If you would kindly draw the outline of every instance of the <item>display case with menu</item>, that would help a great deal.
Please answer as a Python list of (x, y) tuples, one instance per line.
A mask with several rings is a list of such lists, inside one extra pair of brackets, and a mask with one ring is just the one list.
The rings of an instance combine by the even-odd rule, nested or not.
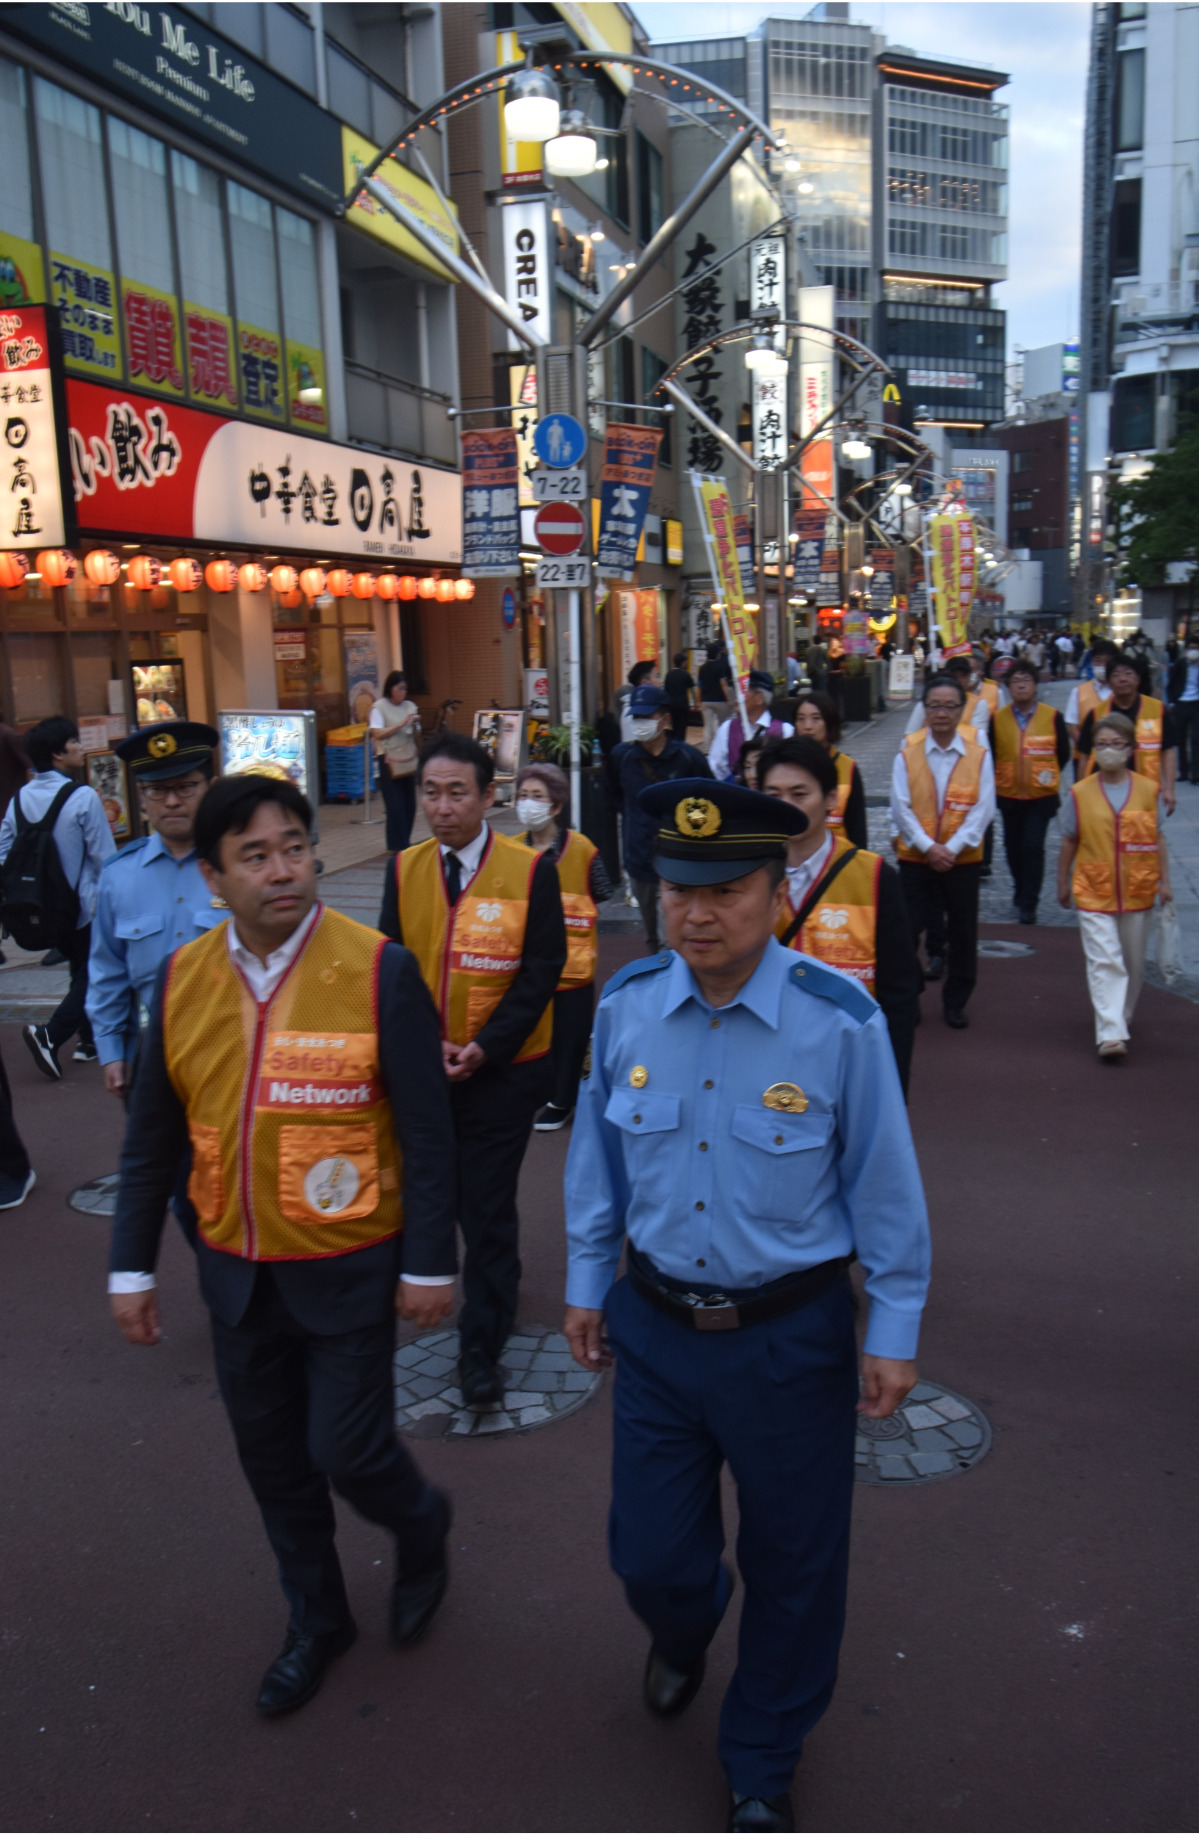
[(309, 710), (235, 710), (221, 712), (218, 719), (221, 742), (222, 772), (227, 775), (254, 773), (288, 780), (307, 796), (314, 813), (313, 836), (315, 842), (320, 794), (317, 755), (316, 713)]
[(156, 722), (187, 719), (187, 706), (184, 664), (179, 659), (163, 659), (131, 661), (132, 700), (134, 713), (133, 727), (147, 727)]

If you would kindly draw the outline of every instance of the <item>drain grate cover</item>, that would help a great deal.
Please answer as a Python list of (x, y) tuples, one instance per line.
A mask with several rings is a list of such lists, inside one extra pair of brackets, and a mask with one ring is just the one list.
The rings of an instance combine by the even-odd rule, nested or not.
[(119, 1173), (96, 1178), (70, 1193), (69, 1204), (72, 1209), (94, 1216), (110, 1218), (115, 1215), (119, 1179)]
[(575, 1364), (563, 1335), (531, 1324), (509, 1337), (500, 1359), (507, 1387), (503, 1405), (476, 1410), (465, 1407), (457, 1384), (458, 1334), (454, 1331), (423, 1337), (396, 1350), (394, 1367), (397, 1426), (408, 1435), (424, 1438), (511, 1435), (552, 1423), (575, 1412), (598, 1391), (603, 1376), (586, 1372)]
[(1035, 955), (1035, 948), (1022, 942), (997, 939), (979, 940), (977, 948), (979, 955), (995, 958), (1014, 959)]
[(855, 1455), (856, 1479), (869, 1484), (910, 1485), (951, 1478), (978, 1464), (990, 1449), (992, 1440), (991, 1426), (977, 1404), (932, 1381), (920, 1381), (894, 1417), (876, 1420), (858, 1417)]

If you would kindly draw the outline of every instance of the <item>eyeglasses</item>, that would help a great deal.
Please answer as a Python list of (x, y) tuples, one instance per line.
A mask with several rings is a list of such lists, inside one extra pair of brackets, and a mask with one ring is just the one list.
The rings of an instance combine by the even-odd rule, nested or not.
[(164, 803), (172, 798), (185, 802), (207, 789), (207, 781), (202, 778), (181, 783), (168, 783), (164, 785), (150, 785), (141, 787), (142, 795), (146, 801), (153, 804)]
[(964, 706), (956, 700), (952, 705), (942, 701), (930, 701), (925, 702), (926, 712), (949, 713), (956, 713)]

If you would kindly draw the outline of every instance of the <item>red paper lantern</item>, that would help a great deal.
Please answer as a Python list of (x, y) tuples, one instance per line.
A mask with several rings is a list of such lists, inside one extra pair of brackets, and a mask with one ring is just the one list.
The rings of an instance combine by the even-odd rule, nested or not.
[(63, 549), (40, 551), (37, 556), (37, 571), (46, 585), (52, 588), (64, 587), (73, 581), (78, 571), (77, 560), (71, 552)]
[(368, 572), (361, 572), (354, 575), (352, 582), (352, 592), (355, 597), (361, 600), (366, 600), (373, 597), (375, 590), (375, 580), (373, 575)]
[(316, 566), (309, 566), (300, 573), (299, 582), (304, 594), (312, 601), (325, 591), (327, 577), (324, 570)]
[(162, 566), (157, 558), (144, 554), (133, 556), (128, 565), (128, 578), (131, 586), (138, 591), (150, 591), (158, 586), (162, 576)]
[(475, 581), (465, 578), (460, 578), (454, 583), (455, 597), (461, 601), (468, 601), (474, 598), (476, 590)]
[(411, 601), (416, 597), (417, 589), (417, 582), (415, 577), (411, 575), (404, 575), (399, 577), (398, 582), (397, 597), (404, 601)]
[(452, 602), (456, 597), (455, 583), (452, 579), (442, 578), (436, 582), (436, 599), (443, 604)]
[(151, 609), (158, 611), (164, 611), (168, 609), (171, 603), (171, 589), (165, 585), (160, 585), (151, 590), (150, 597)]
[(112, 586), (120, 577), (120, 562), (118, 556), (110, 551), (97, 549), (88, 553), (85, 558), (84, 569), (87, 580), (95, 586)]
[(204, 578), (211, 591), (218, 593), (225, 593), (233, 591), (237, 584), (237, 572), (233, 564), (225, 558), (209, 562), (204, 571)]
[(417, 593), (421, 599), (431, 599), (436, 596), (437, 584), (435, 577), (429, 576), (417, 580)]
[(289, 591), (278, 594), (278, 604), (282, 607), (290, 609), (301, 605), (304, 597), (298, 586)]
[(238, 569), (238, 583), (242, 590), (251, 593), (263, 592), (267, 584), (267, 574), (265, 569), (260, 563), (246, 563)]
[(203, 572), (199, 564), (194, 558), (180, 557), (171, 561), (167, 572), (170, 584), (178, 593), (196, 592), (203, 582)]
[(332, 569), (326, 576), (326, 590), (335, 600), (349, 596), (351, 579), (349, 571), (342, 569)]
[(0, 552), (0, 587), (11, 590), (20, 589), (29, 570), (29, 559), (24, 552)]
[(270, 584), (281, 599), (297, 590), (299, 578), (296, 570), (289, 565), (279, 564), (270, 571)]
[(394, 601), (398, 596), (399, 579), (394, 573), (384, 572), (377, 577), (376, 584), (376, 592), (383, 601)]

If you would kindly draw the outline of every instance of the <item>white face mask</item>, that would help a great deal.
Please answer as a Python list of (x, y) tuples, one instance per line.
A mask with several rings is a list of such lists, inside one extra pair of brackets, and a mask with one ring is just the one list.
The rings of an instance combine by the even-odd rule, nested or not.
[(1099, 767), (1108, 770), (1114, 770), (1126, 764), (1127, 758), (1127, 752), (1124, 747), (1116, 745), (1106, 745), (1095, 748), (1095, 757)]
[(1105, 682), (1107, 678), (1107, 666), (1101, 663), (1095, 663), (1093, 666), (1093, 674), (1094, 680), (1101, 682)]
[(527, 830), (536, 830), (543, 826), (551, 816), (553, 808), (549, 802), (534, 798), (518, 798), (515, 805), (515, 811), (518, 822)]
[(659, 732), (657, 716), (642, 718), (634, 718), (630, 723), (632, 740), (639, 742), (648, 742), (654, 740)]

